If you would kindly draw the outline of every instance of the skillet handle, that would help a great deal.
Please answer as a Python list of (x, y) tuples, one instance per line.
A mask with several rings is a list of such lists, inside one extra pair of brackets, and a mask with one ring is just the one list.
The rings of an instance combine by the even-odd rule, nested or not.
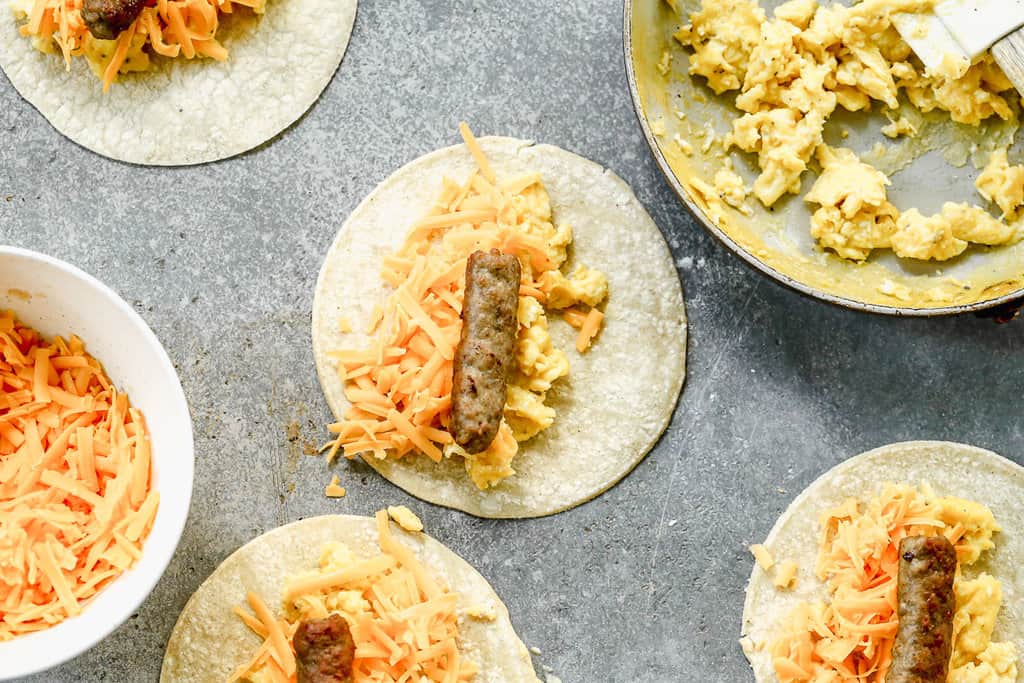
[(1020, 316), (1022, 308), (1024, 308), (1024, 299), (1017, 299), (998, 306), (980, 311), (976, 314), (978, 318), (986, 319), (990, 319), (997, 324), (1005, 324), (1010, 322)]

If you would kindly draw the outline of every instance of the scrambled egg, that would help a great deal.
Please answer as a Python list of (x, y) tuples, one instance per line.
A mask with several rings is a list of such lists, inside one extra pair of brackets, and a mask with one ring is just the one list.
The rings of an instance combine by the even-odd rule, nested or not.
[(1018, 217), (1019, 209), (1024, 206), (1024, 166), (1011, 166), (1008, 161), (1007, 150), (1002, 149), (994, 151), (988, 164), (976, 181), (976, 187), (981, 195), (987, 200), (996, 204), (1002, 211), (1004, 217), (1015, 221)]
[(916, 136), (918, 132), (917, 128), (904, 115), (892, 121), (881, 129), (882, 134), (893, 139), (903, 136), (910, 137)]
[(841, 148), (833, 149), (823, 144), (818, 149), (817, 157), (823, 171), (805, 198), (806, 202), (820, 204), (811, 219), (811, 233), (822, 246), (833, 250), (842, 257), (857, 260), (866, 259), (872, 249), (890, 247), (896, 228), (899, 211), (888, 201), (886, 187), (891, 183), (885, 174), (860, 161), (851, 150)]
[(970, 243), (993, 245), (1006, 244), (1016, 240), (1017, 230), (1001, 222), (979, 207), (948, 202), (943, 205), (941, 213), (928, 217), (923, 216), (917, 209), (908, 209), (899, 218), (896, 232), (892, 238), (892, 248), (897, 255), (908, 258), (946, 260), (962, 253)]
[(999, 581), (987, 574), (982, 574), (972, 580), (960, 580), (955, 583), (956, 611), (954, 617), (954, 651), (949, 679), (949, 683), (988, 682), (1015, 682), (1017, 677), (1015, 648), (1012, 643), (992, 643), (992, 636), (1002, 599), (1002, 587)]
[(748, 193), (743, 180), (733, 169), (730, 159), (726, 159), (725, 166), (714, 175), (714, 188), (719, 197), (727, 204), (738, 210), (745, 215), (752, 215), (752, 210), (745, 203)]
[[(96, 77), (102, 80), (108, 66), (114, 57), (118, 41), (98, 39), (90, 34), (84, 38), (84, 54), (90, 69)], [(146, 71), (150, 68), (150, 57), (144, 48), (148, 41), (147, 34), (140, 32), (133, 36), (123, 63), (118, 69), (118, 73), (123, 74)]]
[[(815, 0), (791, 0), (777, 8), (771, 20), (755, 0), (703, 0), (701, 7), (674, 36), (682, 44), (692, 48), (689, 73), (704, 77), (715, 94), (738, 90), (734, 105), (741, 111), (724, 145), (757, 155), (760, 172), (751, 191), (768, 209), (786, 195), (802, 192), (802, 176), (816, 156), (824, 171), (805, 200), (821, 205), (812, 218), (811, 233), (823, 247), (851, 260), (865, 260), (873, 249), (891, 248), (902, 257), (945, 260), (965, 251), (968, 241), (999, 246), (1019, 239), (1015, 230), (995, 227), (986, 211), (969, 207), (927, 219), (910, 208), (904, 221), (899, 210), (886, 199), (887, 176), (860, 161), (851, 150), (825, 148), (822, 133), (827, 120), (840, 107), (852, 112), (869, 110), (876, 100), (892, 111), (898, 108), (901, 94), (922, 112), (945, 110), (955, 122), (976, 126), (992, 115), (1009, 120), (1015, 115), (1003, 94), (1013, 86), (988, 54), (971, 64), (956, 64), (938, 73), (925, 73), (891, 23), (892, 12), (920, 10), (930, 5), (929, 0), (865, 0), (851, 7), (835, 4), (820, 7)], [(1024, 201), (1024, 181), (1007, 169), (994, 165), (980, 193), (999, 204), (1008, 218)], [(890, 137), (917, 134), (913, 125), (901, 116), (881, 131)], [(716, 176), (716, 196), (735, 208), (739, 191), (724, 193)], [(711, 188), (705, 183), (694, 183), (697, 192), (708, 197)], [(979, 220), (977, 229), (965, 227), (964, 220)], [(723, 175), (722, 185), (734, 180)]]
[[(363, 597), (359, 590), (335, 590), (337, 591), (305, 594), (284, 603), (285, 614), (289, 621), (300, 621), (312, 619), (322, 619), (335, 612), (345, 615), (351, 621), (354, 616), (370, 612), (372, 607)], [(319, 561), (319, 568), (297, 575), (294, 579), (310, 578), (332, 573), (358, 564), (359, 560), (347, 545), (334, 541), (324, 544)]]
[[(515, 442), (526, 441), (552, 425), (557, 411), (545, 404), (546, 394), (557, 380), (570, 374), (569, 360), (565, 352), (555, 347), (550, 334), (546, 309), (561, 310), (580, 304), (596, 307), (609, 297), (608, 279), (602, 272), (580, 265), (567, 277), (560, 269), (568, 258), (567, 249), (574, 239), (570, 225), (554, 223), (549, 195), (537, 176), (526, 179), (510, 179), (505, 186), (518, 186), (532, 179), (531, 183), (513, 195), (500, 211), (498, 221), (542, 241), (549, 264), (547, 269), (538, 272), (529, 261), (523, 263), (525, 281), (535, 280), (547, 297), (544, 306), (533, 296), (520, 296), (518, 312), (519, 327), (515, 350), (515, 371), (508, 383), (504, 418)], [(503, 436), (500, 432), (493, 445), (481, 454), (469, 454), (454, 443), (444, 448), (445, 455), (459, 455), (465, 459), (467, 471), (478, 488), (485, 489), (516, 473), (510, 464), (517, 451), (516, 443), (502, 443)]]

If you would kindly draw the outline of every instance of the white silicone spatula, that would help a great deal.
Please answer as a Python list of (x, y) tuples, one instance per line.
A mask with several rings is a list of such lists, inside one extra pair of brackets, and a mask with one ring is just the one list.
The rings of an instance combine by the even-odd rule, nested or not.
[(932, 12), (917, 14), (902, 13), (894, 15), (893, 21), (901, 35), (930, 70), (939, 70), (945, 61), (951, 58), (961, 61), (974, 59), (990, 49), (995, 59), (1019, 91), (1024, 95), (1024, 28), (1024, 0), (938, 0)]

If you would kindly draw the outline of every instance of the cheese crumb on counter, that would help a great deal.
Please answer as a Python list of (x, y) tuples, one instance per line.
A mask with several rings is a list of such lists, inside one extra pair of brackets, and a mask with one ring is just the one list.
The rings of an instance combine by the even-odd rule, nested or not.
[(757, 564), (763, 571), (767, 572), (776, 564), (769, 550), (763, 544), (756, 544), (749, 546), (749, 550), (753, 556)]
[(339, 477), (335, 475), (325, 489), (325, 495), (330, 498), (340, 498), (346, 496), (346, 488), (339, 486)]
[(410, 532), (418, 532), (423, 531), (424, 527), (422, 522), (407, 506), (388, 506), (387, 511), (390, 518), (403, 529)]

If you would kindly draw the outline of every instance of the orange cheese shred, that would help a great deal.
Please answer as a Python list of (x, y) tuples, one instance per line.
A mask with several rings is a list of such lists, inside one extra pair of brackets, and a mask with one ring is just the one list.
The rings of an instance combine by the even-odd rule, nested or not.
[(580, 327), (576, 343), (576, 348), (579, 353), (584, 353), (589, 347), (593, 339), (600, 331), (604, 318), (604, 314), (596, 308), (592, 308), (587, 314), (581, 326)]
[(20, 323), (11, 312), (0, 312), (0, 567), (0, 642), (41, 630), (81, 612), (91, 598), (141, 558), (142, 546), (155, 518), (160, 497), (151, 487), (151, 451), (144, 418), (112, 385), (99, 363), (85, 352), (84, 344), (75, 337), (47, 342), (36, 331)]

